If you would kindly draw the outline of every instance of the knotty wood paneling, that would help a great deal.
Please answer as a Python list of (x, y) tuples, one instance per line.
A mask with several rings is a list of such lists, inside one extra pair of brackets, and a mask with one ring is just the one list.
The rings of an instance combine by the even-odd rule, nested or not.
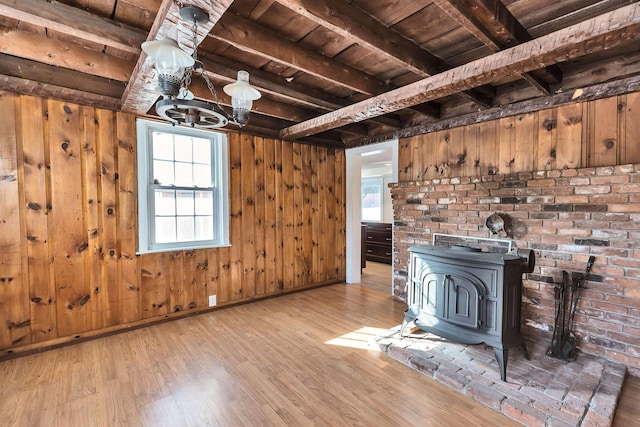
[(19, 179), (22, 174), (17, 171), (23, 155), (17, 151), (15, 127), (16, 123), (16, 116), (14, 112), (14, 99), (10, 96), (1, 95), (0, 100), (0, 153), (0, 302), (0, 309), (5, 312), (0, 327), (0, 345), (9, 346), (27, 344), (32, 340), (28, 332), (30, 321), (28, 306), (28, 298), (26, 274), (26, 259), (22, 256), (27, 242), (21, 238), (24, 223), (18, 201), (25, 199), (21, 194), (21, 184)]
[(499, 173), (504, 174), (529, 171), (604, 166), (640, 162), (640, 121), (637, 117), (640, 110), (640, 92), (587, 102), (564, 105), (536, 112), (501, 118), (497, 120), (440, 131), (399, 140), (399, 182), (416, 181), (441, 177), (474, 176)]
[(0, 356), (97, 335), (206, 309), (210, 295), (216, 295), (219, 306), (345, 279), (345, 157), (343, 151), (229, 132), (230, 247), (137, 255), (137, 195), (135, 119), (133, 115), (33, 97), (0, 93), (0, 251)]

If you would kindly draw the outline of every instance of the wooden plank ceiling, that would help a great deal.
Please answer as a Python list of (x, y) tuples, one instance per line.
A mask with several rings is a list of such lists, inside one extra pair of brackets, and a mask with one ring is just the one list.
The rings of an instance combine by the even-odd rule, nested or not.
[[(256, 101), (247, 132), (345, 148), (446, 126), (450, 123), (472, 122), (498, 114), (505, 106), (514, 111), (524, 105), (544, 106), (569, 93), (635, 90), (640, 80), (640, 3), (628, 0), (283, 0), (189, 0), (180, 2), (169, 0), (0, 0), (0, 89), (61, 99), (144, 115), (154, 115), (153, 105), (158, 97), (150, 62), (141, 52), (140, 43), (180, 29), (179, 34), (190, 33), (177, 16), (179, 4), (199, 6), (208, 12), (212, 22), (200, 28), (198, 56), (224, 107), (231, 103), (220, 87), (233, 80), (238, 69), (245, 69), (264, 97)], [(197, 98), (213, 99), (203, 79), (195, 75), (191, 89)]]

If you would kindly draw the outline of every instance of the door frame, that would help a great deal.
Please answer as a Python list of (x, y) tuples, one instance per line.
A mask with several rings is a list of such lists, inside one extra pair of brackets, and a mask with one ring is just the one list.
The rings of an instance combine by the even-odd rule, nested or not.
[(361, 279), (361, 203), (362, 154), (376, 150), (391, 148), (392, 156), (392, 182), (398, 182), (398, 139), (389, 141), (345, 150), (346, 160), (346, 283), (360, 283)]

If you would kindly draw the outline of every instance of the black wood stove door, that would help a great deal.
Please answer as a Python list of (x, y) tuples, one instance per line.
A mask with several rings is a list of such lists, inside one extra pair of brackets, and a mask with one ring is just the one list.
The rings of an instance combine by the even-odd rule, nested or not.
[(421, 278), (419, 288), (421, 288), (420, 301), (413, 302), (419, 304), (424, 314), (430, 315), (453, 324), (470, 328), (481, 328), (486, 325), (484, 303), (487, 291), (481, 280), (474, 276), (463, 271), (455, 272), (446, 272), (436, 268), (432, 269), (427, 267), (420, 274)]

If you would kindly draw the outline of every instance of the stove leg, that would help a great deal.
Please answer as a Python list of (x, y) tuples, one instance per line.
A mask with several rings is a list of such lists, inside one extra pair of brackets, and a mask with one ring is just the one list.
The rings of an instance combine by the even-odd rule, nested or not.
[(501, 349), (494, 347), (494, 353), (496, 360), (498, 363), (500, 368), (500, 372), (501, 380), (506, 382), (506, 373), (508, 358), (508, 348)]
[(523, 351), (524, 355), (526, 359), (526, 360), (530, 360), (530, 356), (528, 350), (526, 346), (526, 343), (524, 341), (521, 343), (521, 347)]
[(408, 324), (409, 323), (417, 318), (417, 314), (411, 309), (409, 309), (405, 311), (404, 319), (401, 328), (400, 332), (400, 336), (403, 337), (404, 335), (404, 331)]

